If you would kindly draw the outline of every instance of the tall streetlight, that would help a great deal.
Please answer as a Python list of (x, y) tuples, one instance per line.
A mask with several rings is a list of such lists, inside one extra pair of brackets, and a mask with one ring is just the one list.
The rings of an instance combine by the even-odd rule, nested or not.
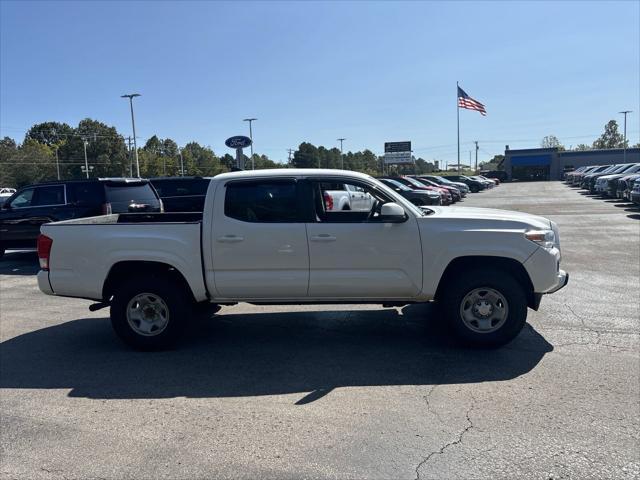
[(133, 139), (135, 154), (136, 165), (137, 177), (140, 178), (140, 172), (138, 154), (136, 139), (135, 122), (134, 117), (133, 104), (132, 102), (133, 98), (141, 96), (141, 95), (137, 93), (132, 93), (134, 94), (129, 94), (121, 95), (121, 98), (128, 98), (130, 102), (130, 107), (132, 123), (133, 133)]
[(626, 163), (626, 159), (627, 141), (627, 137), (626, 133), (627, 129), (627, 114), (631, 113), (633, 112), (628, 110), (626, 111), (622, 111), (618, 113), (624, 114), (624, 133), (623, 154), (623, 163)]
[(84, 153), (85, 165), (86, 178), (88, 179), (89, 177), (89, 170), (87, 154), (87, 146), (88, 142), (86, 138), (83, 138)]
[(249, 126), (251, 143), (250, 147), (251, 157), (252, 169), (255, 169), (255, 165), (253, 156), (254, 152), (253, 148), (252, 129), (252, 122), (257, 120), (257, 118), (247, 118), (242, 121), (249, 122)]
[(344, 165), (343, 146), (343, 141), (347, 139), (345, 138), (339, 138), (336, 140), (340, 142), (341, 161), (341, 169), (344, 169)]

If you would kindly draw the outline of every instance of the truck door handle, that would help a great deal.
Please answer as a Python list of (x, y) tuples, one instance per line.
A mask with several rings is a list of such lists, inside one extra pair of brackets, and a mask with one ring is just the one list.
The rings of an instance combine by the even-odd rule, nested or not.
[(313, 236), (309, 239), (312, 241), (317, 242), (331, 242), (336, 241), (336, 237), (334, 235), (328, 234), (318, 234), (320, 235)]
[(236, 243), (244, 241), (244, 237), (236, 235), (225, 235), (220, 237), (219, 238), (218, 236), (217, 241), (223, 243)]

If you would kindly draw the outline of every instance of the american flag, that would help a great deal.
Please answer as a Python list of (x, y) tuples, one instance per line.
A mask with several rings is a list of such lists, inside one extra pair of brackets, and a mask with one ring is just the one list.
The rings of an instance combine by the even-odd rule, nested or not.
[(479, 111), (481, 115), (486, 116), (486, 110), (484, 105), (478, 101), (470, 97), (465, 91), (458, 87), (458, 107), (461, 108)]

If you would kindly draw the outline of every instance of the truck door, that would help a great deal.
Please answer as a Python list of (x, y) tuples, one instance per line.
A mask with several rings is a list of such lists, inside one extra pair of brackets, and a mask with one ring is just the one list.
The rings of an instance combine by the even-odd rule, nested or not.
[[(409, 215), (404, 223), (386, 223), (376, 220), (370, 211), (326, 211), (321, 200), (321, 184), (331, 179), (310, 180), (316, 221), (307, 223), (310, 264), (309, 297), (346, 300), (351, 299), (369, 299), (412, 298), (418, 295), (422, 288), (422, 250), (416, 217)], [(392, 200), (383, 192), (370, 185), (353, 180), (353, 186), (361, 189), (363, 193), (385, 202)]]
[(231, 180), (216, 190), (211, 237), (214, 282), (218, 297), (226, 298), (261, 299), (281, 299), (306, 297), (308, 288), (309, 266), (308, 247), (300, 189), (295, 179), (265, 179), (256, 180)]

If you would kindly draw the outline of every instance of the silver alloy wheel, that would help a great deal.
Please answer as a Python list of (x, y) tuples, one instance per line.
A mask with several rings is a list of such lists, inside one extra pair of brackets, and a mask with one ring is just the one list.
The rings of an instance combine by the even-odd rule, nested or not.
[(480, 333), (490, 333), (494, 332), (503, 326), (508, 316), (508, 303), (505, 297), (499, 292), (493, 289), (484, 287), (472, 290), (465, 296), (460, 305), (460, 315), (466, 327), (475, 332)]
[(169, 322), (169, 310), (164, 300), (157, 295), (152, 293), (140, 293), (131, 299), (127, 306), (126, 315), (129, 326), (138, 334), (144, 336), (154, 336), (163, 332), (166, 328)]

